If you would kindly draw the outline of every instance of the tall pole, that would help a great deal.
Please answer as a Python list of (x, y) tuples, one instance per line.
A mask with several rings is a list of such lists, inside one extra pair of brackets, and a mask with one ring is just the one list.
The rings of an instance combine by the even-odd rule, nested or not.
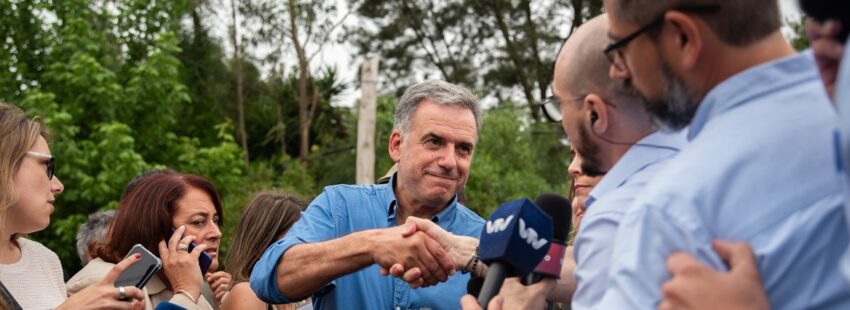
[(377, 56), (370, 54), (361, 68), (361, 82), (362, 96), (358, 112), (358, 121), (356, 163), (356, 184), (370, 184), (375, 182), (375, 146), (376, 112), (377, 88), (378, 68), (379, 60)]

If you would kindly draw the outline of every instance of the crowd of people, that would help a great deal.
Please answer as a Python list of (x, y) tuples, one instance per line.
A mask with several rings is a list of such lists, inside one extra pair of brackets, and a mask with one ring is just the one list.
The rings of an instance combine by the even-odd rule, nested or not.
[[(528, 284), (517, 278), (506, 278), (497, 297), (483, 306), (467, 291), (468, 284), (488, 275), (489, 266), (480, 259), (479, 239), (487, 221), (463, 205), (462, 198), (482, 123), (478, 99), (465, 87), (433, 79), (408, 87), (398, 102), (388, 152), (395, 165), (377, 184), (328, 186), (308, 204), (287, 193), (258, 192), (242, 210), (225, 261), (218, 261), (224, 218), (222, 200), (214, 185), (203, 177), (169, 170), (146, 171), (127, 184), (117, 209), (92, 214), (78, 232), (76, 244), (83, 269), (66, 281), (57, 254), (25, 236), (47, 228), (56, 198), (66, 189), (53, 169), (49, 130), (11, 104), (0, 105), (0, 309), (481, 309), (542, 309), (557, 302), (578, 309), (850, 309), (850, 98), (850, 63), (850, 52), (844, 48), (850, 23), (850, 9), (839, 1), (803, 0), (803, 8), (824, 7), (834, 16), (812, 15), (805, 25), (812, 49), (797, 53), (780, 33), (782, 19), (777, 0), (604, 0), (605, 13), (584, 23), (564, 43), (555, 61), (551, 103), (571, 144), (573, 158), (566, 175), (571, 176), (572, 227), (560, 276)], [(142, 287), (114, 285), (121, 274), (141, 258), (127, 253), (139, 244), (161, 260), (161, 269)], [(207, 272), (200, 272), (204, 256), (210, 259)]]

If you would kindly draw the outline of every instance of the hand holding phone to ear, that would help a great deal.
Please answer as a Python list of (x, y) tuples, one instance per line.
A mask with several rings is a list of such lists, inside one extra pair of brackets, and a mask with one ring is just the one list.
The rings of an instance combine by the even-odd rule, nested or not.
[(180, 226), (166, 243), (165, 241), (160, 241), (159, 246), (159, 252), (163, 266), (163, 270), (171, 285), (172, 291), (176, 293), (181, 291), (190, 295), (196, 302), (201, 294), (204, 280), (201, 273), (198, 259), (201, 254), (206, 248), (205, 244), (197, 245), (190, 253), (187, 246), (197, 237), (193, 236), (183, 236), (185, 230), (185, 226)]

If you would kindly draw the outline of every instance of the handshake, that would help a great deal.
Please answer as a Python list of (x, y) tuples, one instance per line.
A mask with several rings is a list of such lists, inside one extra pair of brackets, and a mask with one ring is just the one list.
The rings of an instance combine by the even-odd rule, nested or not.
[(427, 287), (446, 281), (458, 271), (473, 272), (475, 276), (483, 277), (487, 271), (486, 266), (477, 260), (476, 250), (480, 241), (473, 237), (455, 235), (443, 229), (432, 221), (410, 216), (403, 225), (381, 231), (374, 242), (375, 247), (372, 252), (375, 263), (381, 267), (381, 274), (385, 276), (391, 275), (402, 279), (414, 288)]

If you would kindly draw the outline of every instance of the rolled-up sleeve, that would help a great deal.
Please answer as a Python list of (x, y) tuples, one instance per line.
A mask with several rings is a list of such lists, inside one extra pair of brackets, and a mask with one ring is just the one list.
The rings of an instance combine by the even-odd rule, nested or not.
[(250, 286), (257, 296), (265, 302), (275, 304), (284, 304), (298, 301), (289, 299), (278, 290), (276, 268), (284, 253), (293, 246), (298, 244), (318, 242), (329, 240), (335, 237), (335, 220), (332, 202), (332, 193), (325, 190), (311, 202), (310, 206), (302, 213), (302, 217), (296, 222), (283, 239), (276, 242), (269, 247), (255, 265), (250, 276)]

